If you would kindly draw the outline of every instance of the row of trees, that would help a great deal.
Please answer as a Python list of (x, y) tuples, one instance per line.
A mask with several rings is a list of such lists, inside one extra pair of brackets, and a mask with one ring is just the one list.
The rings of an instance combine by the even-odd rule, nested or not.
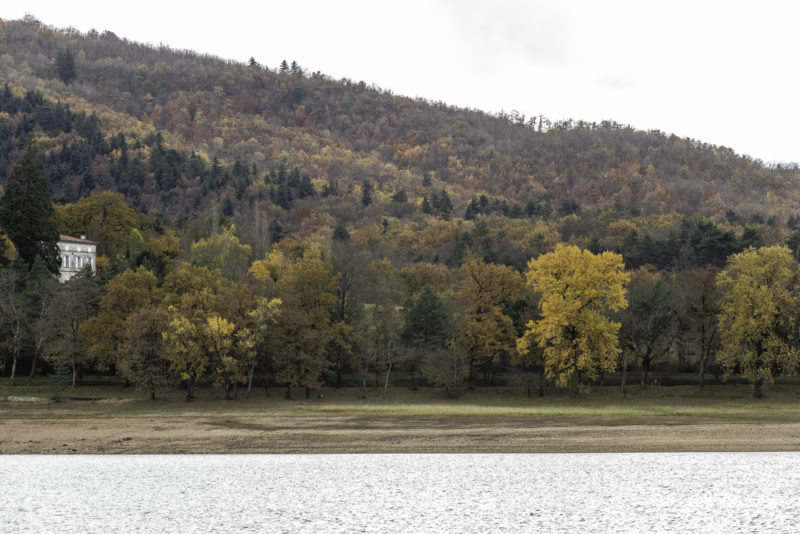
[(29, 269), (20, 261), (0, 271), (3, 328), (10, 333), (5, 348), (13, 358), (6, 360), (13, 384), (19, 357), (28, 356), (28, 382), (37, 370), (64, 364), (72, 368), (72, 386), (78, 386), (84, 371), (115, 373), (155, 394), (158, 387), (181, 380), (192, 398), (195, 384), (209, 379), (228, 398), (236, 397), (239, 385), (277, 384), (309, 391), (343, 383), (342, 374), (357, 375), (364, 389), (370, 382), (387, 390), (393, 369), (405, 369), (414, 383), (441, 386), (453, 397), (464, 384), (489, 383), (496, 369), (532, 370), (575, 395), (588, 384), (603, 381), (603, 376), (621, 369), (623, 396), (630, 357), (638, 358), (644, 387), (652, 365), (672, 353), (694, 354), (701, 379), (713, 361), (724, 374), (738, 373), (750, 379), (757, 397), (777, 374), (796, 371), (800, 302), (797, 265), (786, 247), (753, 248), (731, 257), (724, 271), (689, 272), (691, 287), (681, 310), (671, 282), (648, 268), (626, 273), (620, 255), (606, 252), (597, 255), (565, 244), (531, 261), (524, 275), (509, 267), (485, 262), (472, 254), (463, 262), (454, 294), (435, 290), (445, 272), (433, 265), (418, 266), (414, 274), (397, 270), (387, 259), (369, 260), (353, 248), (328, 250), (316, 243), (285, 242), (275, 247), (262, 259), (249, 263), (249, 246), (240, 244), (231, 228), (193, 244), (189, 261), (175, 263), (163, 280), (144, 266), (119, 273), (104, 285), (88, 271), (60, 285), (37, 257)]
[[(262, 259), (254, 261), (252, 247), (242, 242), (234, 226), (218, 227), (181, 250), (178, 238), (145, 219), (139, 219), (118, 194), (102, 193), (53, 211), (43, 164), (31, 142), (9, 176), (8, 189), (0, 200), (0, 223), (10, 242), (3, 239), (3, 260), (18, 259), (3, 271), (3, 326), (8, 333), (4, 369), (14, 378), (21, 358), (33, 376), (44, 355), (70, 362), (75, 386), (85, 366), (101, 372), (115, 372), (154, 391), (156, 384), (170, 375), (186, 381), (190, 395), (195, 382), (209, 375), (228, 397), (236, 394), (237, 384), (251, 383), (257, 372), (289, 387), (319, 388), (326, 380), (341, 386), (344, 373), (359, 373), (364, 387), (371, 372), (387, 388), (392, 370), (401, 364), (412, 377), (420, 375), (454, 394), (463, 383), (491, 383), (495, 371), (513, 365), (537, 370), (550, 381), (575, 393), (587, 381), (598, 381), (621, 365), (624, 385), (630, 355), (638, 359), (644, 387), (651, 366), (669, 356), (696, 361), (701, 379), (713, 360), (726, 373), (739, 372), (751, 378), (756, 393), (779, 372), (793, 372), (796, 340), (796, 263), (788, 247), (751, 248), (728, 257), (725, 270), (663, 272), (647, 266), (626, 274), (622, 255), (551, 243), (526, 264), (525, 273), (470, 251), (472, 239), (461, 242), (465, 250), (454, 270), (437, 263), (413, 262), (401, 268), (375, 250), (376, 234), (341, 231), (304, 239), (288, 238), (272, 244)], [(58, 270), (56, 221), (66, 234), (87, 229), (99, 242), (101, 277), (80, 276), (61, 287), (48, 277)], [(698, 240), (694, 250), (725, 250), (701, 244), (714, 240)], [(687, 241), (706, 227), (686, 227)]]

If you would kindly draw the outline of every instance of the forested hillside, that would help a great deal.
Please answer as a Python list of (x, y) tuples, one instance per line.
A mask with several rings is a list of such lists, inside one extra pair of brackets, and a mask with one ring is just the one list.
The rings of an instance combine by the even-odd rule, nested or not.
[[(51, 28), (31, 17), (18, 21), (0, 21), (0, 183), (4, 188), (22, 155), (34, 149), (43, 162), (61, 233), (85, 233), (99, 244), (97, 292), (73, 327), (73, 345), (39, 343), (33, 328), (6, 338), (4, 373), (9, 374), (18, 355), (36, 373), (39, 352), (65, 355), (98, 372), (122, 372), (125, 351), (135, 346), (122, 323), (131, 319), (165, 334), (173, 354), (172, 375), (190, 381), (207, 376), (211, 359), (191, 363), (177, 348), (191, 325), (206, 325), (204, 358), (217, 358), (218, 383), (228, 386), (259, 369), (279, 384), (314, 386), (358, 372), (378, 379), (392, 369), (392, 345), (412, 378), (423, 371), (431, 382), (448, 385), (419, 347), (442, 349), (459, 338), (470, 382), (491, 383), (495, 371), (526, 365), (545, 370), (540, 358), (516, 350), (541, 296), (530, 273), (527, 287), (521, 277), (531, 261), (567, 243), (601, 257), (603, 252), (621, 254), (625, 269), (633, 273), (629, 297), (671, 302), (664, 321), (672, 337), (642, 357), (631, 341), (622, 343), (645, 372), (660, 359), (667, 369), (695, 370), (710, 362), (719, 337), (696, 349), (697, 328), (717, 310), (698, 318), (691, 285), (711, 295), (714, 283), (704, 269), (722, 269), (733, 254), (764, 245), (788, 245), (795, 257), (800, 246), (800, 169), (795, 165), (769, 166), (725, 148), (614, 123), (552, 122), (543, 116), (499, 115), (401, 96), (362, 81), (336, 80), (290, 61), (266, 67), (255, 58), (245, 63), (123, 40), (110, 31), (86, 33)], [(153, 291), (135, 302), (150, 314), (122, 316), (111, 295), (121, 277), (143, 277), (136, 283)], [(477, 295), (468, 282), (484, 277), (513, 285), (513, 292)], [(501, 339), (469, 338), (486, 326), (488, 312)], [(15, 256), (12, 239), (0, 241), (5, 264)], [(201, 305), (186, 296), (197, 285), (208, 286)], [(442, 314), (437, 334), (426, 330), (431, 311)], [(640, 335), (631, 314), (620, 335)], [(305, 302), (300, 287), (313, 287), (317, 296)], [(15, 330), (7, 311), (4, 329)], [(207, 316), (192, 318), (199, 305)], [(256, 360), (236, 360), (252, 352)], [(616, 359), (603, 369), (614, 372)]]

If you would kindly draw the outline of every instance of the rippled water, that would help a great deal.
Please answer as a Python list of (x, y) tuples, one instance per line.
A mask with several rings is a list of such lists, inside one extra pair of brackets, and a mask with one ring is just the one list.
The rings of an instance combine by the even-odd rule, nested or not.
[(305, 455), (115, 456), (0, 456), (0, 531), (5, 532), (404, 532), (800, 532), (800, 453), (678, 453), (668, 454)]

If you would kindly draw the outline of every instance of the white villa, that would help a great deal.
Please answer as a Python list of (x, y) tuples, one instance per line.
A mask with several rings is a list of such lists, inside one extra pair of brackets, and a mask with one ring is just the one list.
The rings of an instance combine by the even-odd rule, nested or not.
[(91, 265), (92, 272), (96, 272), (96, 242), (86, 240), (84, 235), (79, 238), (64, 235), (60, 235), (59, 240), (57, 244), (62, 262), (60, 269), (59, 281), (64, 282), (68, 280), (87, 265)]

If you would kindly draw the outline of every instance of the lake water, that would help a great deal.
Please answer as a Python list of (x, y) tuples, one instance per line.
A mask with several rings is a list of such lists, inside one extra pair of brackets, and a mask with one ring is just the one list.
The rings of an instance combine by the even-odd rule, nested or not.
[(672, 454), (251, 455), (0, 456), (0, 531), (5, 532), (400, 532), (407, 533), (440, 532), (800, 532), (800, 453), (680, 453)]

